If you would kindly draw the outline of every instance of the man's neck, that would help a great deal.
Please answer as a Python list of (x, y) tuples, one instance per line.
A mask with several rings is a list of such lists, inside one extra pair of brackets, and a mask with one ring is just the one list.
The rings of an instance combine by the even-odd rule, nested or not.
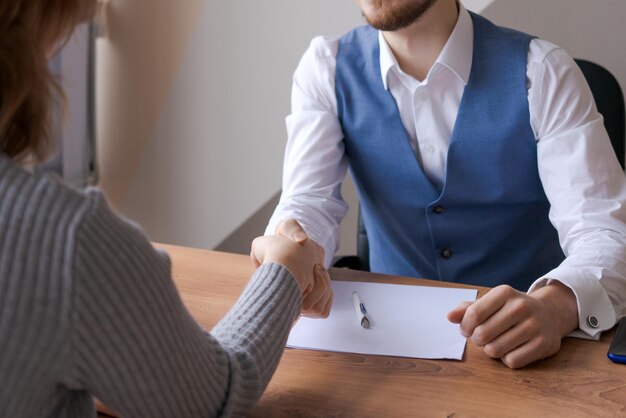
[(383, 32), (383, 36), (391, 49), (402, 70), (416, 79), (420, 81), (424, 80), (447, 41), (457, 22), (459, 12), (456, 0), (439, 0), (415, 22), (404, 28), (394, 31)]

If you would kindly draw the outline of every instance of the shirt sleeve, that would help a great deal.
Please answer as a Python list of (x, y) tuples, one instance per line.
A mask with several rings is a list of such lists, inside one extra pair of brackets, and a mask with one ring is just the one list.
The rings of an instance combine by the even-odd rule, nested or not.
[(280, 201), (267, 226), (266, 234), (274, 234), (276, 226), (283, 219), (294, 218), (300, 222), (310, 238), (324, 248), (326, 266), (330, 265), (334, 254), (339, 246), (339, 224), (346, 214), (348, 207), (341, 195), (341, 184), (347, 172), (347, 160), (345, 155), (342, 130), (338, 119), (335, 91), (335, 73), (338, 39), (319, 37), (314, 39), (302, 58), (294, 74), (292, 89), (292, 111), (286, 120), (288, 139), (284, 159), (282, 193)]
[(179, 417), (244, 416), (257, 401), (276, 368), (293, 321), (300, 311), (301, 299), (297, 284), (286, 268), (276, 264), (263, 265), (258, 269), (235, 305), (221, 322), (209, 333), (199, 326), (185, 308), (172, 281), (169, 259), (165, 253), (155, 250), (139, 228), (113, 214), (99, 192), (89, 192), (90, 206), (76, 233), (72, 279), (73, 283), (72, 350), (73, 365), (67, 384), (72, 390), (87, 390), (124, 417)]
[(592, 95), (584, 76), (575, 62), (565, 51), (547, 42), (534, 40), (531, 44), (529, 59), (529, 105), (531, 112), (531, 121), (537, 140), (539, 174), (547, 197), (551, 205), (549, 216), (558, 233), (561, 246), (566, 256), (562, 264), (535, 282), (529, 292), (557, 280), (569, 287), (576, 295), (579, 314), (579, 327), (578, 336), (599, 338), (601, 331), (612, 328), (626, 306), (626, 179), (613, 150), (601, 116), (597, 111)]

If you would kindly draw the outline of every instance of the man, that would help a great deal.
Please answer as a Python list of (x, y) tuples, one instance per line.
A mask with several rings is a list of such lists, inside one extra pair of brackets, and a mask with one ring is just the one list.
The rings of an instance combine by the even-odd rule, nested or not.
[(370, 26), (359, 28), (340, 38), (314, 38), (294, 75), (291, 115), (287, 119), (289, 137), (285, 158), (283, 194), (266, 232), (282, 232), (274, 226), (283, 219), (296, 218), (311, 239), (324, 248), (328, 265), (338, 246), (338, 225), (348, 209), (339, 192), (348, 164), (357, 185), (363, 218), (370, 243), (370, 263), (373, 271), (495, 287), (484, 298), (455, 308), (447, 317), (490, 356), (515, 369), (558, 352), (562, 337), (573, 332), (593, 339), (614, 325), (626, 305), (626, 179), (618, 163), (586, 82), (574, 61), (560, 47), (518, 32), (499, 28), (483, 18), (469, 13), (454, 0), (356, 0)]

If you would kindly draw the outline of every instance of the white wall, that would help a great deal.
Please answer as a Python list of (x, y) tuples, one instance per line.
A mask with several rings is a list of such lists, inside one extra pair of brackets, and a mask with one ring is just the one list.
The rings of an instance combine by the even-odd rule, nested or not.
[(527, 32), (552, 42), (562, 47), (575, 58), (583, 58), (603, 65), (618, 79), (623, 91), (626, 86), (626, 66), (624, 41), (626, 37), (626, 0), (604, 0), (600, 1), (578, 0), (496, 0), (483, 11), (483, 15), (499, 24)]
[(461, 0), (464, 6), (468, 9), (477, 13), (482, 13), (485, 8), (492, 4), (496, 0)]
[[(280, 190), (282, 159), (286, 137), (284, 119), (289, 111), (289, 98), (292, 73), (312, 37), (319, 34), (338, 35), (363, 22), (360, 13), (352, 0), (302, 0), (253, 2), (248, 0), (187, 0), (183, 2), (156, 0), (151, 2), (111, 0), (109, 14), (109, 38), (100, 42), (98, 53), (98, 151), (102, 186), (116, 209), (141, 222), (153, 240), (212, 249)], [(622, 0), (595, 2), (584, 0), (462, 0), (468, 9), (483, 13), (498, 23), (531, 32), (563, 46), (572, 54), (602, 63), (615, 73), (622, 85), (626, 86), (626, 70), (622, 57), (626, 3)], [(354, 253), (355, 216), (356, 196), (349, 182), (344, 189), (344, 195), (353, 208), (343, 225), (341, 254)]]
[[(300, 57), (313, 36), (320, 34), (338, 35), (361, 23), (360, 12), (352, 1), (318, 0), (313, 2), (303, 0), (251, 2), (242, 0), (191, 2), (151, 3), (149, 16), (142, 15), (141, 7), (114, 0), (109, 15), (110, 40), (104, 42), (99, 55), (100, 122), (102, 185), (118, 210), (141, 223), (153, 240), (208, 248), (212, 248), (280, 190), (283, 151), (286, 138), (284, 119), (289, 112), (291, 77)], [(174, 31), (178, 40), (169, 40), (168, 35)], [(148, 36), (141, 34), (142, 26), (147, 26)]]

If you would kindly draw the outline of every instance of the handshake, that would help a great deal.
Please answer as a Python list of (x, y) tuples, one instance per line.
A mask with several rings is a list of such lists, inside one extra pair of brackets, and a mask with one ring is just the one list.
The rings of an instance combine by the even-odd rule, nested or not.
[(325, 318), (329, 315), (333, 299), (330, 277), (324, 266), (324, 250), (314, 241), (309, 239), (301, 225), (295, 219), (287, 219), (279, 223), (273, 236), (264, 236), (256, 238), (252, 243), (251, 254), (251, 259), (256, 268), (265, 263), (277, 263), (287, 268), (293, 275), (299, 287), (303, 299), (302, 314), (306, 316)]

